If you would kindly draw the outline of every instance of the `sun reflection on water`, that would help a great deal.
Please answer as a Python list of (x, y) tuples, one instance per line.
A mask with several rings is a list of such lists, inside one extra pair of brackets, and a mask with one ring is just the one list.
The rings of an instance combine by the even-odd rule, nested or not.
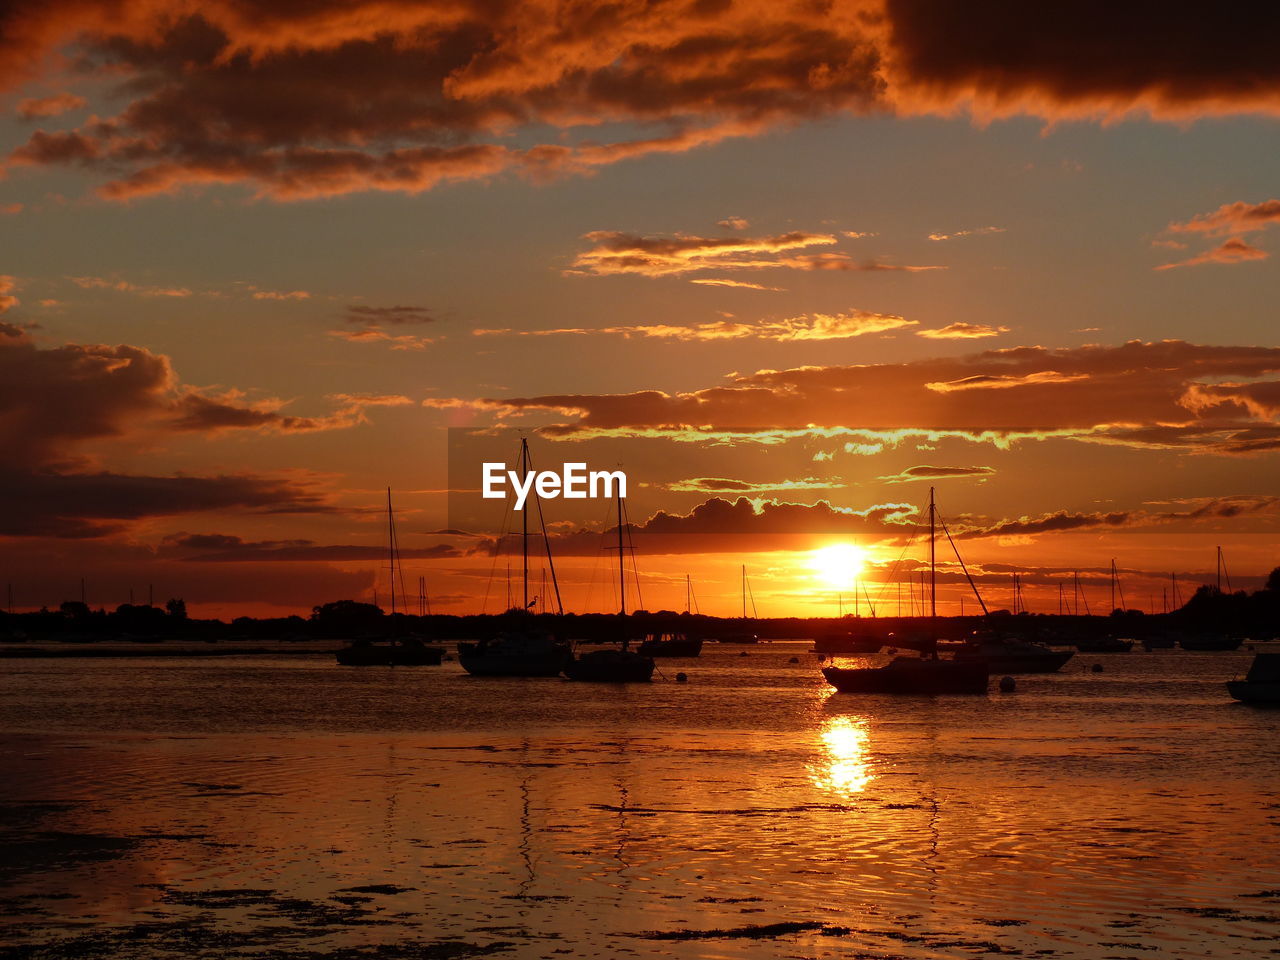
[(818, 787), (845, 795), (860, 793), (874, 778), (870, 766), (869, 753), (870, 725), (866, 719), (843, 716), (830, 718), (824, 721), (820, 734), (824, 755), (822, 764), (810, 767), (811, 778)]

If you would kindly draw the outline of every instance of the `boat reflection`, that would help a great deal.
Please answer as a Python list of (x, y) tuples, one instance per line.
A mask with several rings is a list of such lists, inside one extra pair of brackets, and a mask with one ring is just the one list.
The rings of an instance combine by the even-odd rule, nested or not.
[(820, 788), (846, 796), (862, 792), (874, 778), (869, 757), (870, 723), (865, 717), (836, 716), (824, 719), (819, 735), (823, 754), (822, 763), (809, 768), (813, 783)]

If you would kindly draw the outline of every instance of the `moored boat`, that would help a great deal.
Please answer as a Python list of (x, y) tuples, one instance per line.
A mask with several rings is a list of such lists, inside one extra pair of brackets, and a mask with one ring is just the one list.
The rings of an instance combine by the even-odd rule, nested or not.
[[(337, 664), (345, 666), (405, 666), (440, 665), (446, 650), (442, 646), (428, 646), (420, 637), (405, 636), (381, 639), (363, 638), (355, 640), (335, 653)], [(391, 490), (388, 486), (386, 494), (391, 620), (394, 625), (398, 613), (396, 587), (398, 581), (401, 585), (401, 601), (405, 600)]]
[[(548, 632), (537, 629), (531, 609), (536, 602), (529, 596), (529, 549), (528, 504), (521, 512), (522, 576), (522, 602), (520, 610), (508, 612), (517, 619), (516, 627), (479, 641), (458, 643), (458, 661), (466, 672), (476, 677), (557, 677), (573, 657), (572, 646)], [(545, 544), (557, 605), (560, 609), (558, 582), (544, 522), (541, 536)], [(527, 478), (533, 471), (527, 440), (522, 437), (519, 462), (521, 473)], [(540, 497), (535, 487), (531, 495), (541, 514)]]
[(649, 634), (639, 645), (638, 651), (642, 656), (657, 657), (683, 657), (690, 658), (700, 656), (703, 640), (680, 633)]
[(940, 658), (937, 651), (935, 530), (937, 519), (934, 490), (930, 488), (929, 509), (930, 629), (927, 641), (921, 645), (920, 657), (897, 656), (882, 666), (854, 667), (827, 666), (821, 671), (824, 677), (837, 691), (845, 693), (878, 693), (902, 695), (985, 694), (988, 688), (989, 670), (987, 663), (979, 659), (967, 661)]
[(530, 630), (508, 631), (476, 642), (459, 642), (457, 646), (459, 663), (472, 676), (498, 677), (557, 677), (572, 658), (570, 645), (549, 634)]
[(1228, 681), (1226, 685), (1231, 696), (1238, 701), (1252, 704), (1280, 706), (1280, 652), (1263, 652), (1256, 654), (1245, 679)]
[(631, 650), (627, 629), (624, 541), (624, 517), (621, 493), (617, 498), (617, 517), (620, 609), (619, 616), (621, 639), (619, 648), (597, 650), (571, 657), (563, 667), (563, 673), (570, 680), (585, 682), (629, 683), (650, 681), (655, 668), (654, 659), (644, 653)]
[(984, 661), (976, 660), (967, 662), (950, 659), (898, 656), (882, 666), (859, 668), (828, 666), (822, 672), (827, 681), (840, 692), (935, 695), (940, 694), (982, 694), (988, 691), (989, 671)]
[(563, 668), (563, 672), (568, 679), (577, 681), (622, 683), (633, 682), (649, 682), (656, 667), (652, 658), (632, 650), (607, 648), (582, 654), (568, 661)]
[(1058, 672), (1074, 655), (1074, 650), (1054, 650), (1044, 644), (1019, 638), (1001, 637), (988, 634), (973, 636), (955, 651), (955, 659), (964, 662), (983, 661), (991, 673), (1011, 674), (1046, 673)]

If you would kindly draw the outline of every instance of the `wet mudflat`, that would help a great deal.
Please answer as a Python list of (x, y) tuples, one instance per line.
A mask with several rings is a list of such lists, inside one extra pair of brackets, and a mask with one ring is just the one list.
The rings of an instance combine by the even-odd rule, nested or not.
[(8, 663), (0, 686), (0, 957), (247, 957), (361, 960), (474, 957), (1271, 957), (1280, 947), (1280, 713), (1232, 705), (1221, 684), (1248, 663), (1248, 654), (1143, 653), (1088, 656), (1059, 676), (1021, 678), (1015, 695), (914, 700), (831, 694), (802, 646), (780, 643), (743, 651), (710, 647), (700, 660), (663, 665), (690, 673), (690, 683), (620, 689), (545, 680), (484, 681), (466, 677), (455, 667), (371, 670), (294, 657)]

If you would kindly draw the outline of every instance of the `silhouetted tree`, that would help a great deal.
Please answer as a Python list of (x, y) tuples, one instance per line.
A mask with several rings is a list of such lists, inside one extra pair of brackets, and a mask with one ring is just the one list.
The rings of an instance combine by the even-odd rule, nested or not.
[(1265, 584), (1263, 589), (1274, 594), (1280, 595), (1280, 566), (1271, 571)]
[(71, 619), (80, 620), (84, 620), (89, 618), (91, 614), (90, 609), (87, 604), (81, 601), (63, 601), (59, 609), (64, 616)]
[(171, 598), (166, 602), (165, 609), (170, 617), (179, 620), (187, 620), (187, 612), (184, 599), (180, 598)]
[(340, 637), (358, 636), (381, 630), (384, 613), (381, 608), (375, 605), (351, 600), (341, 600), (314, 607), (310, 619), (319, 636)]

